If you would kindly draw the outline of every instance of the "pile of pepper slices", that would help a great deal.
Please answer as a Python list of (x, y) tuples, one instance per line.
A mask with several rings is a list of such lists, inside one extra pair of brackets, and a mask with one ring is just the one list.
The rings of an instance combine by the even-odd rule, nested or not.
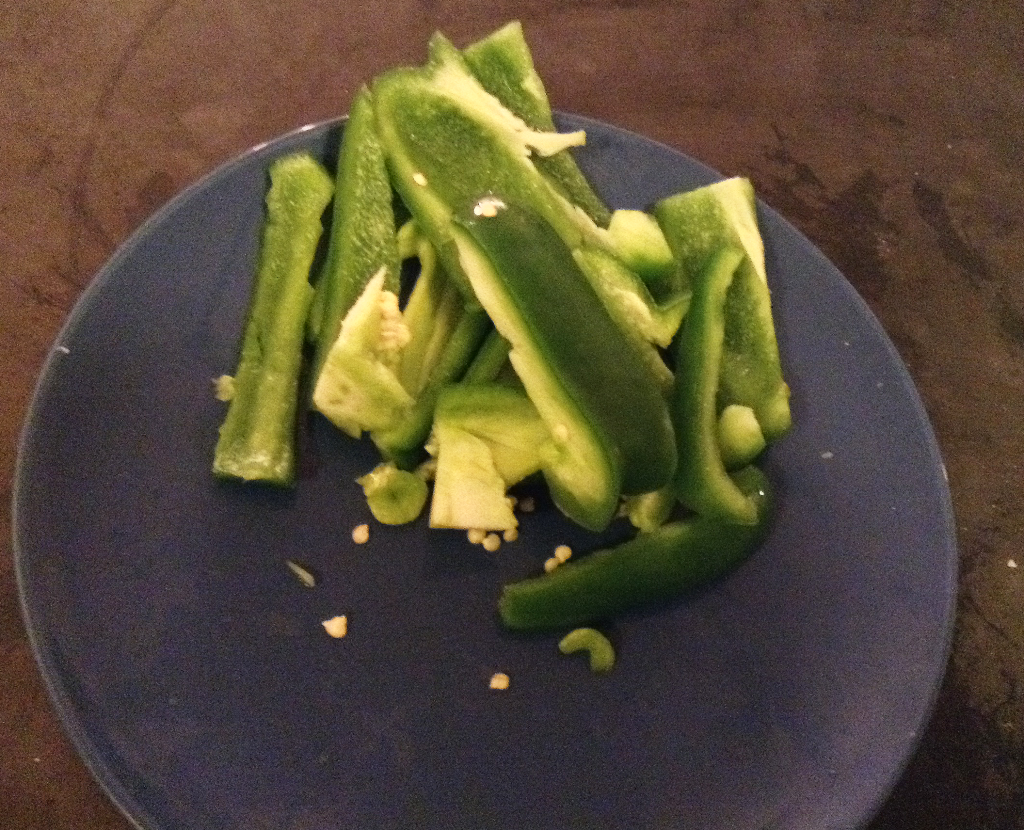
[(569, 149), (585, 142), (583, 133), (559, 134), (521, 28), (515, 21), (461, 51), (435, 33), (425, 65), (388, 70), (358, 92), (345, 125), (334, 177), (308, 153), (289, 154), (272, 162), (258, 268), (236, 372), (217, 385), (228, 406), (212, 465), (216, 476), (292, 487), (295, 479), (295, 421), (309, 405), (355, 438), (367, 432), (384, 457), (380, 466), (361, 481), (377, 518), (394, 523), (414, 520), (426, 503), (429, 477), (435, 482), (430, 526), (506, 531), (516, 525), (505, 491), (528, 475), (542, 475), (560, 511), (586, 528), (601, 530), (624, 511), (638, 530), (631, 540), (505, 587), (498, 603), (502, 621), (512, 629), (555, 629), (585, 624), (679, 594), (725, 573), (756, 549), (772, 514), (769, 483), (754, 463), (764, 447), (790, 429), (789, 389), (782, 377), (752, 186), (740, 177), (662, 199), (646, 211), (608, 209), (577, 166)]

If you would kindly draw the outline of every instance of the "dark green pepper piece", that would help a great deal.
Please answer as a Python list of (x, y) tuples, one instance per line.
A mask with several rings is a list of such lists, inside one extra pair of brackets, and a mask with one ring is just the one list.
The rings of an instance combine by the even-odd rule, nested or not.
[[(534, 130), (552, 132), (556, 130), (549, 100), (542, 80), (536, 70), (520, 21), (512, 21), (489, 35), (465, 48), (463, 54), (472, 72), (484, 88)], [(601, 227), (608, 227), (611, 217), (610, 209), (597, 194), (578, 166), (569, 149), (547, 157), (539, 156), (534, 158), (536, 166), (567, 199), (580, 207)]]
[(458, 218), (453, 228), (465, 271), (479, 300), (499, 331), (511, 344), (510, 360), (553, 437), (542, 453), (544, 474), (556, 503), (571, 518), (588, 528), (601, 529), (612, 519), (620, 493), (647, 492), (668, 483), (675, 466), (675, 443), (668, 409), (655, 378), (627, 336), (610, 317), (563, 241), (545, 220), (532, 210), (491, 196)]
[(757, 521), (750, 525), (724, 524), (699, 515), (665, 524), (655, 530), (640, 534), (618, 546), (570, 560), (545, 575), (506, 585), (499, 600), (499, 614), (504, 625), (511, 629), (536, 631), (570, 628), (605, 620), (621, 613), (674, 599), (725, 575), (747, 558), (765, 538), (773, 503), (767, 479), (761, 471), (752, 466), (735, 473), (736, 486), (750, 502)]
[(542, 214), (570, 247), (576, 247), (586, 238), (598, 239), (601, 233), (593, 221), (574, 206), (537, 168), (533, 159), (539, 155), (549, 155), (585, 139), (581, 132), (567, 135), (532, 130), (481, 86), (459, 51), (440, 34), (435, 34), (430, 44), (430, 59), (424, 67), (397, 67), (375, 78), (373, 89), (377, 128), (385, 151), (393, 185), (426, 237), (430, 239), (446, 271), (466, 293), (468, 302), (475, 301), (449, 237), (453, 216), (462, 214), (488, 193), (499, 193)]
[(728, 292), (718, 394), (720, 410), (733, 403), (747, 406), (754, 411), (765, 439), (769, 443), (781, 437), (791, 426), (788, 386), (783, 377), (773, 320), (762, 239), (759, 230), (753, 186), (747, 178), (735, 177), (693, 190), (669, 196), (655, 204), (653, 211), (684, 274), (692, 283), (705, 273), (709, 262), (723, 247), (735, 247), (747, 254)]

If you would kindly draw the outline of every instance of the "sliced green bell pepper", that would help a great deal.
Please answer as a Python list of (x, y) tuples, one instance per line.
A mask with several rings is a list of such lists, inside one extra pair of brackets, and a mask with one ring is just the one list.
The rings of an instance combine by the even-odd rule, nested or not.
[(511, 347), (508, 342), (496, 329), (492, 329), (487, 335), (466, 371), (462, 379), (463, 383), (489, 383), (496, 380), (508, 366), (508, 357)]
[(506, 492), (509, 487), (540, 469), (540, 449), (547, 437), (547, 431), (534, 406), (521, 390), (494, 383), (459, 383), (446, 388), (437, 401), (431, 444), (437, 461), (430, 515), (430, 527), (494, 530), (511, 530), (518, 524)]
[(752, 524), (757, 518), (754, 506), (727, 473), (718, 440), (718, 395), (724, 345), (726, 320), (726, 298), (738, 270), (745, 257), (739, 249), (723, 248), (707, 265), (694, 282), (691, 306), (678, 340), (672, 414), (679, 457), (674, 481), (677, 496), (688, 507), (710, 518), (725, 522)]
[(213, 472), (222, 477), (264, 481), (276, 485), (292, 485), (295, 477), (295, 437), (299, 382), (306, 321), (314, 292), (308, 278), (323, 227), (321, 217), (330, 200), (333, 188), (331, 176), (310, 154), (298, 153), (275, 160), (269, 170), (270, 186), (266, 196), (266, 213), (253, 295), (243, 335), (240, 357), (233, 385), (233, 395), (215, 449)]
[(327, 252), (316, 288), (316, 294), (308, 323), (309, 335), (316, 345), (310, 373), (314, 383), (339, 333), (342, 321), (371, 278), (383, 267), (385, 271), (383, 289), (397, 293), (399, 289), (399, 262), (392, 190), (385, 165), (383, 149), (376, 133), (372, 100), (368, 87), (363, 87), (356, 95), (343, 131), (338, 157), (331, 227)]
[(745, 560), (764, 539), (773, 507), (768, 482), (761, 470), (748, 466), (734, 475), (737, 488), (750, 503), (756, 521), (752, 524), (724, 524), (701, 515), (667, 523), (617, 546), (572, 559), (551, 572), (504, 586), (499, 601), (499, 614), (504, 625), (511, 629), (536, 631), (569, 628), (605, 620), (621, 613), (674, 599), (723, 576)]
[[(556, 128), (549, 100), (542, 80), (536, 70), (520, 21), (512, 21), (489, 35), (465, 48), (463, 54), (471, 70), (483, 87), (530, 127), (536, 131), (554, 132)], [(533, 158), (536, 166), (570, 202), (579, 206), (601, 227), (608, 227), (612, 217), (609, 209), (579, 168), (570, 150), (563, 150), (547, 157), (540, 156)]]
[(401, 419), (383, 429), (372, 432), (371, 437), (378, 449), (401, 468), (410, 469), (422, 460), (424, 444), (429, 435), (434, 415), (434, 409), (438, 396), (446, 385), (459, 380), (477, 353), (488, 332), (493, 330), (487, 315), (478, 307), (464, 309), (432, 364), (422, 386), (416, 393), (415, 403)]
[(510, 360), (552, 437), (542, 449), (542, 469), (556, 504), (571, 518), (589, 529), (602, 529), (614, 516), (620, 494), (653, 491), (669, 481), (675, 466), (675, 443), (667, 405), (655, 377), (621, 329), (612, 320), (563, 241), (542, 216), (509, 200), (488, 197), (459, 216), (451, 231), (471, 286), (499, 333), (511, 343)]
[(539, 172), (533, 158), (552, 154), (585, 140), (583, 133), (563, 134), (532, 130), (483, 88), (469, 69), (461, 53), (438, 33), (431, 41), (430, 60), (423, 67), (402, 67), (380, 74), (372, 86), (378, 132), (384, 145), (393, 185), (427, 237), (431, 240), (447, 272), (466, 292), (468, 302), (473, 299), (449, 235), (453, 216), (469, 211), (480, 198), (492, 192), (529, 207), (544, 217), (572, 248), (586, 238), (602, 239), (602, 230), (567, 199)]
[(733, 403), (748, 406), (754, 411), (766, 441), (770, 443), (787, 432), (792, 424), (789, 403), (790, 390), (783, 377), (773, 318), (765, 265), (764, 248), (758, 225), (753, 187), (748, 179), (736, 177), (660, 200), (653, 211), (675, 256), (692, 284), (705, 271), (709, 261), (724, 245), (737, 248), (746, 254), (728, 294), (719, 391), (720, 408)]

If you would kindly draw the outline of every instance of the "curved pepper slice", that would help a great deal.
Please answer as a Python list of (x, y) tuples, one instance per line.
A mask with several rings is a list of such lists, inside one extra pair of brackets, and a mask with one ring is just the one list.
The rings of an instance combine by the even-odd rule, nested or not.
[(499, 601), (499, 613), (504, 625), (511, 629), (535, 631), (574, 627), (604, 620), (627, 611), (675, 598), (721, 577), (745, 560), (763, 540), (773, 506), (767, 479), (761, 471), (751, 465), (735, 474), (736, 485), (750, 502), (757, 520), (751, 525), (723, 524), (700, 515), (666, 524), (653, 531), (639, 534), (623, 544), (575, 559), (542, 576), (510, 584), (504, 588)]
[(766, 441), (772, 442), (788, 431), (792, 423), (789, 401), (790, 391), (783, 377), (776, 337), (766, 270), (763, 241), (759, 231), (753, 186), (747, 178), (736, 177), (670, 196), (655, 204), (653, 211), (678, 262), (692, 284), (699, 279), (716, 253), (723, 247), (736, 247), (746, 254), (728, 294), (719, 388), (719, 405), (738, 404), (750, 407), (755, 413)]
[(589, 529), (606, 527), (616, 511), (619, 494), (655, 490), (670, 481), (676, 460), (674, 435), (666, 403), (655, 378), (627, 337), (608, 314), (567, 247), (547, 222), (533, 211), (495, 198), (486, 198), (453, 225), (453, 237), (474, 292), (498, 330), (511, 344), (510, 360), (552, 436), (542, 449), (542, 469), (556, 503), (568, 516)]
[(718, 396), (725, 337), (727, 295), (745, 255), (739, 249), (727, 247), (714, 256), (695, 281), (690, 309), (679, 338), (672, 414), (679, 456), (674, 482), (677, 497), (689, 508), (720, 521), (744, 524), (753, 524), (757, 517), (755, 507), (727, 473), (718, 440)]

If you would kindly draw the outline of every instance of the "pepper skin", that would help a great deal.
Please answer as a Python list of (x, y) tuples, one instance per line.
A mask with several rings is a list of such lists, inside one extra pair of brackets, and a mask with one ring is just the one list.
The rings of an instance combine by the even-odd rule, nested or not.
[(679, 338), (672, 416), (675, 427), (678, 460), (674, 481), (676, 496), (690, 509), (722, 522), (748, 524), (756, 522), (756, 510), (730, 477), (725, 467), (718, 439), (718, 416), (717, 407), (726, 328), (726, 299), (744, 255), (739, 249), (727, 247), (714, 256), (695, 281), (690, 309)]
[(287, 487), (294, 485), (296, 465), (294, 440), (305, 324), (314, 293), (308, 277), (323, 229), (321, 216), (333, 194), (333, 181), (325, 169), (307, 153), (297, 153), (277, 159), (270, 168), (270, 179), (257, 273), (234, 382), (235, 391), (219, 433), (212, 470), (218, 477), (256, 480)]
[(542, 217), (530, 209), (493, 196), (457, 220), (456, 237), (472, 287), (500, 334), (511, 342), (510, 360), (553, 437), (542, 450), (543, 471), (557, 505), (572, 519), (591, 529), (602, 529), (613, 517), (619, 495), (654, 490), (671, 480), (676, 458), (673, 430), (666, 403), (656, 379), (631, 342), (611, 318), (573, 258), (571, 251)]
[(662, 525), (658, 530), (640, 534), (620, 545), (575, 559), (546, 574), (504, 586), (499, 602), (499, 613), (504, 626), (514, 630), (537, 631), (570, 628), (605, 620), (621, 613), (679, 597), (725, 575), (748, 557), (764, 539), (772, 510), (772, 500), (768, 482), (761, 470), (750, 465), (734, 475), (735, 483), (751, 504), (757, 517), (755, 524), (724, 524), (700, 515)]

